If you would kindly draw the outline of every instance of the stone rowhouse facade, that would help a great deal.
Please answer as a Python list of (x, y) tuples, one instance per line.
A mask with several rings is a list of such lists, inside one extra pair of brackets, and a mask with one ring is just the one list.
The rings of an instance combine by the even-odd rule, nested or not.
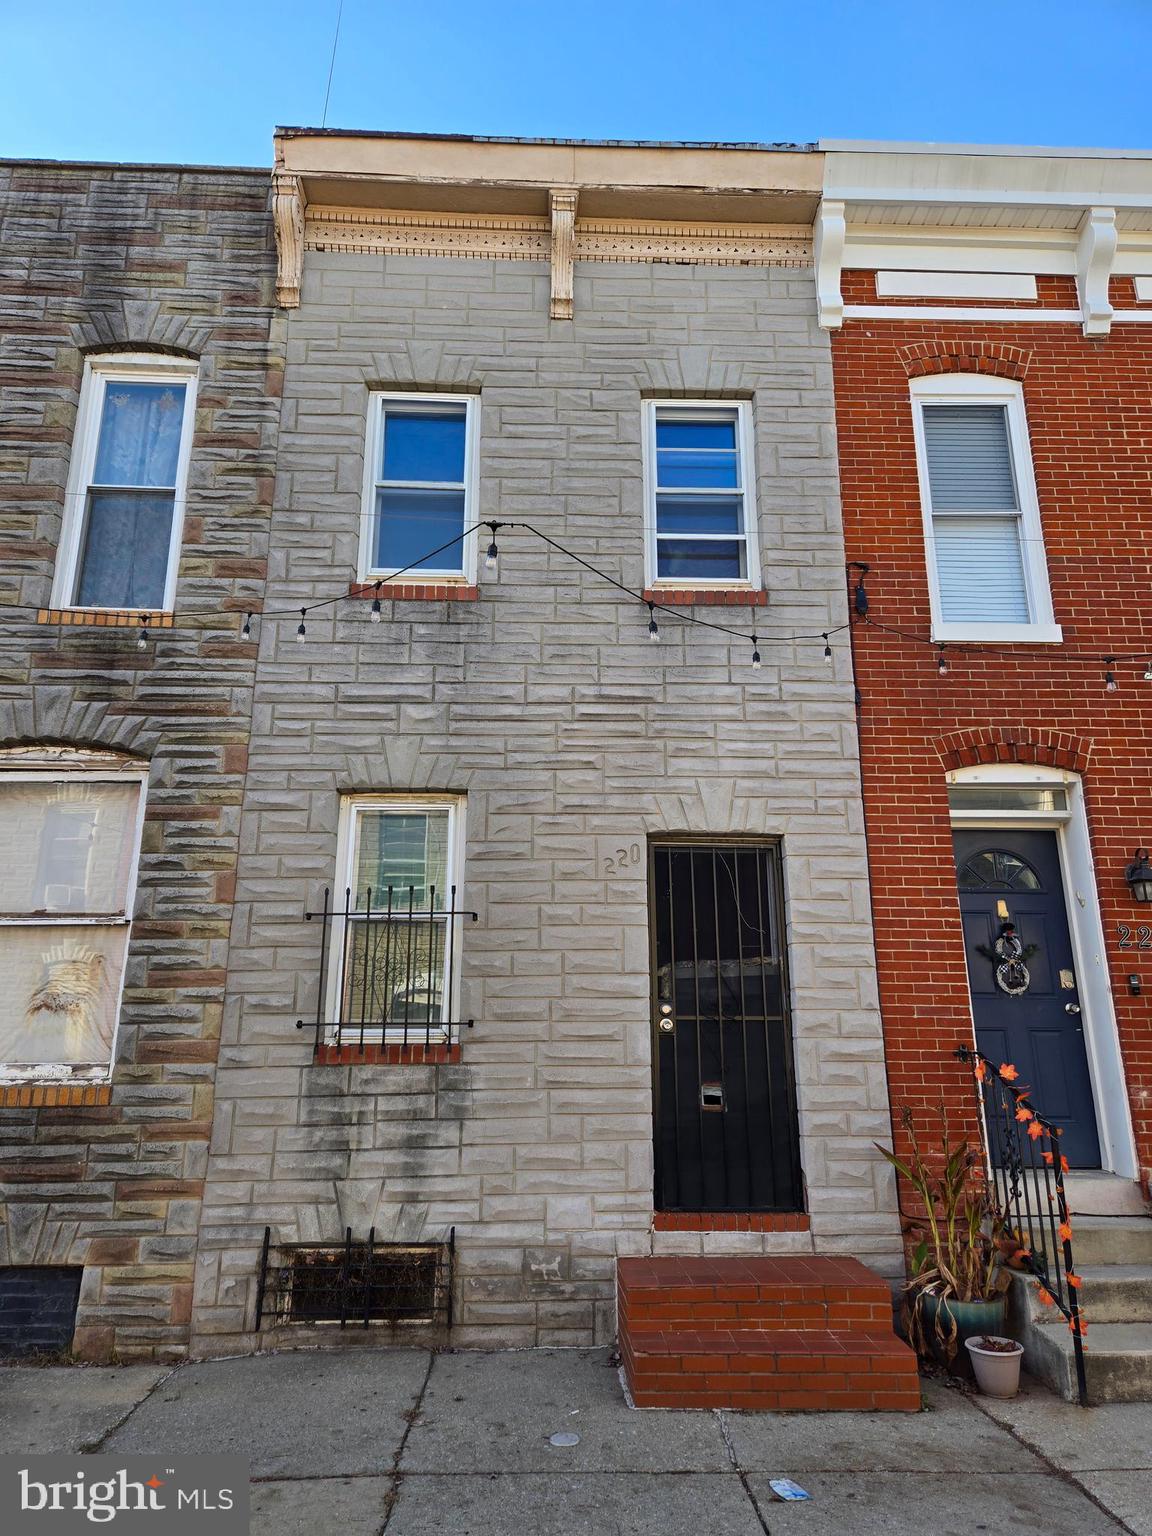
[[(76, 1354), (93, 1359), (175, 1359), (187, 1353), (194, 1267), (222, 1013), (256, 649), (238, 638), (244, 611), (262, 606), (282, 364), (274, 299), (275, 257), (266, 172), (8, 162), (0, 166), (0, 383), (4, 441), (0, 471), (0, 765), (22, 747), (97, 748), (148, 765), (146, 820), (116, 1059), (108, 1084), (55, 1086), (10, 1084), (0, 1090), (1, 1266), (84, 1266), (75, 1337)], [(136, 647), (136, 625), (77, 623), (48, 609), (85, 358), (127, 350), (196, 359), (199, 385), (174, 616), (157, 622), (146, 650)]]
[[(345, 592), (355, 575), (370, 389), (479, 394), (479, 516), (528, 521), (635, 587), (643, 584), (642, 403), (647, 396), (752, 401), (765, 607), (754, 610), (765, 665), (753, 673), (748, 644), (664, 620), (660, 646), (647, 644), (647, 611), (521, 531), (502, 533), (499, 574), (482, 570), (474, 601), (386, 599), (379, 627), (359, 601), (310, 614), (306, 644), (295, 644), (295, 615), (262, 624), (214, 1124), (199, 1247), (193, 1345), (198, 1354), (269, 1346), (277, 1331), (253, 1332), (261, 1240), (331, 1242), (344, 1236), (440, 1241), (456, 1227), (458, 1343), (581, 1343), (613, 1337), (616, 1256), (653, 1253), (854, 1253), (891, 1275), (902, 1263), (892, 1180), (872, 1144), (888, 1132), (888, 1106), (875, 987), (849, 655), (839, 642), (831, 671), (819, 640), (778, 645), (774, 637), (832, 629), (846, 621), (829, 346), (817, 323), (808, 241), (819, 156), (686, 151), (435, 143), (306, 135), (279, 141), (277, 188), (287, 355), (267, 605), (285, 609)], [(645, 861), (606, 878), (603, 857), (655, 835), (781, 836), (806, 1210), (781, 1222), (654, 1223), (649, 913)], [(463, 937), (464, 1038), (457, 1062), (317, 1064), (295, 1021), (314, 1014), (321, 960), (319, 925), (302, 921), (336, 875), (339, 797), (357, 791), (453, 793), (467, 798), (463, 904), (480, 915)], [(579, 209), (612, 216), (613, 259), (583, 260), (576, 198), (548, 193), (580, 180)], [(489, 252), (506, 205), (538, 243), (528, 250)], [(354, 204), (361, 241), (331, 248), (327, 205)], [(624, 253), (641, 215), (660, 250)], [(739, 201), (746, 247), (722, 245)]]
[[(1103, 941), (1080, 950), (1081, 969), (1100, 974), (1101, 988), (1084, 1009), (1098, 1056), (1118, 1034), (1121, 1077), (1111, 1086), (1095, 1074), (1105, 1167), (1147, 1183), (1152, 1161), (1152, 1024), (1146, 955), (1118, 943), (1120, 928), (1147, 921), (1123, 878), (1134, 848), (1152, 839), (1152, 761), (1148, 748), (1146, 659), (1117, 665), (1118, 691), (1105, 692), (1105, 656), (1152, 647), (1146, 590), (1152, 506), (1152, 432), (1148, 412), (1152, 361), (1152, 176), (1147, 160), (997, 158), (924, 153), (922, 174), (912, 156), (874, 155), (873, 184), (902, 190), (890, 200), (882, 228), (861, 180), (861, 154), (828, 155), (824, 204), (844, 213), (837, 186), (856, 185), (837, 285), (844, 318), (832, 335), (846, 556), (869, 564), (870, 618), (927, 639), (932, 625), (909, 384), (917, 378), (975, 374), (1019, 382), (1025, 405), (1059, 643), (950, 646), (950, 671), (938, 676), (935, 652), (867, 625), (854, 629), (855, 672), (861, 692), (860, 741), (878, 967), (896, 1140), (903, 1140), (897, 1112), (907, 1104), (923, 1125), (945, 1102), (956, 1125), (972, 1124), (972, 1082), (950, 1053), (973, 1032), (951, 836), (947, 775), (979, 765), (1024, 765), (1060, 770), (1082, 785), (1092, 860), (1080, 860), (1068, 897), (1091, 918), (1093, 870)], [(1036, 300), (979, 298), (980, 279), (996, 284), (1005, 272), (1035, 276)], [(951, 296), (908, 297), (908, 280), (953, 267)], [(1121, 226), (1101, 271), (1091, 226)], [(965, 205), (958, 223), (930, 211), (952, 186), (952, 205)], [(898, 272), (904, 297), (883, 296), (877, 273)], [(1142, 973), (1143, 993), (1132, 996), (1128, 976)]]

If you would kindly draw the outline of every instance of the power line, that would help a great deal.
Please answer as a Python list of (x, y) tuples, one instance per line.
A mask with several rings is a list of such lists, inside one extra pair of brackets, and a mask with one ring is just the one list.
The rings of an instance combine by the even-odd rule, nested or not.
[(337, 13), (323, 108), (321, 126), (326, 127), (328, 110), (341, 23), (343, 0), (338, 0)]

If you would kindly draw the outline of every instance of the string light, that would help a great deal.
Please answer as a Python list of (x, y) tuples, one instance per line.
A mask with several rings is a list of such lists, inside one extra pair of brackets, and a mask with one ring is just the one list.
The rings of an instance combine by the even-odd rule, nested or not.
[(253, 613), (249, 611), (246, 615), (241, 631), (241, 639), (245, 641), (251, 640), (252, 636), (252, 625)]
[(758, 647), (758, 639), (755, 633), (751, 638), (753, 648), (751, 661), (752, 671), (760, 671), (762, 666), (761, 657)]
[(496, 540), (496, 533), (502, 525), (495, 522), (491, 522), (487, 524), (491, 531), (491, 539), (485, 555), (485, 568), (491, 572), (497, 569), (499, 553)]
[(137, 649), (142, 651), (147, 648), (149, 637), (149, 632), (150, 614), (146, 614), (141, 617), (139, 633), (137, 639)]
[(1150, 657), (1147, 663), (1143, 676), (1143, 681), (1152, 681), (1152, 657)]
[(649, 616), (648, 631), (648, 635), (650, 642), (656, 643), (660, 640), (659, 627), (655, 617), (654, 604), (648, 601)]
[(306, 639), (306, 626), (305, 622), (307, 610), (304, 606), (300, 610), (301, 618), (296, 633), (296, 642), (302, 645)]
[(1105, 691), (1110, 692), (1116, 692), (1118, 689), (1118, 684), (1112, 668), (1117, 658), (1113, 656), (1104, 658), (1106, 670), (1105, 675)]
[(830, 644), (829, 635), (826, 631), (822, 636), (824, 643), (824, 650), (823, 655), (826, 663), (831, 664), (833, 659), (833, 653)]
[(949, 663), (947, 658), (945, 645), (941, 643), (938, 648), (937, 667), (938, 674), (941, 678), (947, 676), (950, 670)]
[(381, 622), (381, 603), (380, 599), (381, 581), (377, 580), (375, 583), (375, 593), (371, 607), (369, 618), (371, 623), (378, 624)]
[(871, 569), (866, 562), (854, 561), (849, 565), (860, 573), (853, 594), (854, 609), (858, 617), (864, 620), (867, 616), (869, 607), (869, 598), (864, 583), (865, 577)]

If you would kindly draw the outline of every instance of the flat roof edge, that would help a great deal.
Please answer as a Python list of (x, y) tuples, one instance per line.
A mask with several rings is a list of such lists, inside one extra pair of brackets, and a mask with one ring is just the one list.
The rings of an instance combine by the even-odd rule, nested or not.
[(0, 156), (0, 167), (17, 167), (69, 169), (94, 169), (140, 171), (167, 171), (180, 174), (219, 174), (271, 178), (272, 165), (261, 167), (186, 163), (178, 162), (77, 160), (33, 157)]
[(1043, 146), (906, 141), (885, 141), (830, 139), (821, 138), (817, 143), (817, 148), (824, 153), (884, 153), (1068, 159), (1152, 159), (1152, 149)]
[(564, 138), (417, 132), (389, 130), (318, 128), (299, 126), (277, 126), (273, 133), (279, 138), (316, 137), (356, 138), (534, 146), (661, 149), (722, 150), (798, 153), (817, 153), (820, 147), (814, 143), (739, 141), (697, 141)]

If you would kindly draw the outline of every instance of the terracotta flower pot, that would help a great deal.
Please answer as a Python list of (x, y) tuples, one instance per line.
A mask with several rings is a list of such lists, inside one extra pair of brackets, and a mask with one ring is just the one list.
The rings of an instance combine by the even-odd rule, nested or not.
[[(965, 1339), (965, 1346), (971, 1358), (978, 1387), (983, 1394), (996, 1399), (1013, 1399), (1018, 1393), (1023, 1346), (1016, 1341), (996, 1335), (978, 1335)], [(985, 1347), (986, 1338), (1003, 1347), (998, 1349)]]

